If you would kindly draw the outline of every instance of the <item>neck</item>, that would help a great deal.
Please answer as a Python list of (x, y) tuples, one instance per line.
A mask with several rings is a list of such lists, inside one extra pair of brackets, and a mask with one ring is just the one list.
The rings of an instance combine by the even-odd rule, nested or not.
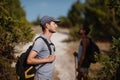
[(84, 34), (83, 35), (82, 33), (82, 38), (84, 38), (88, 36)]
[(53, 34), (48, 31), (44, 31), (43, 33), (47, 38), (48, 39), (50, 40), (52, 35)]

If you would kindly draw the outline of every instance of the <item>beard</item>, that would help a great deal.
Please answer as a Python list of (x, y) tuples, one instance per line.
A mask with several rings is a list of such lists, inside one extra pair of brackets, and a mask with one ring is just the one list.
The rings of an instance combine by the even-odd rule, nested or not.
[(54, 33), (56, 33), (56, 30), (50, 29), (49, 32)]

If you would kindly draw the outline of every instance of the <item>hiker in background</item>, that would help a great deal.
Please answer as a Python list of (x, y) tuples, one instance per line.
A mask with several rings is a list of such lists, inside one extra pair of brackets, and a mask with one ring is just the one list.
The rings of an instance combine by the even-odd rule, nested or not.
[[(50, 56), (50, 52), (47, 46), (44, 41), (40, 38), (36, 40), (32, 49), (29, 56), (28, 55), (27, 62), (28, 64), (32, 64), (36, 65), (36, 70), (37, 70), (35, 75), (34, 80), (52, 80), (52, 76), (54, 67), (55, 55), (55, 51), (54, 53), (55, 47), (52, 45), (50, 44), (52, 44), (51, 39), (52, 34), (56, 32), (57, 31), (57, 27), (58, 27), (57, 23), (60, 22), (59, 20), (52, 17), (46, 16), (45, 16), (41, 18), (40, 24), (42, 28), (43, 33), (39, 35), (43, 37), (49, 42), (52, 53)], [(46, 65), (43, 65), (44, 64)], [(41, 66), (43, 67), (40, 67)]]
[(80, 28), (79, 32), (81, 36), (81, 39), (78, 52), (79, 53), (75, 52), (74, 51), (74, 56), (77, 57), (78, 57), (78, 66), (77, 70), (78, 72), (77, 79), (80, 80), (88, 80), (88, 76), (87, 78), (88, 74), (88, 70), (90, 66), (90, 63), (88, 57), (89, 53), (89, 49), (88, 49), (90, 45), (90, 41), (88, 36), (87, 36), (90, 30), (89, 27), (87, 27), (83, 26), (85, 27)]

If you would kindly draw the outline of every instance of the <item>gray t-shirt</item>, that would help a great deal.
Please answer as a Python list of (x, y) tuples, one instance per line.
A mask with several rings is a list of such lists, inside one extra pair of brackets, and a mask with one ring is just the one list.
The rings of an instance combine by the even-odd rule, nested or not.
[[(52, 76), (54, 67), (54, 62), (50, 62), (52, 63), (46, 63), (45, 65), (41, 64), (36, 66), (37, 72), (36, 71), (36, 76), (40, 78), (44, 78), (50, 80), (52, 80)], [(33, 48), (31, 49), (35, 51), (38, 53), (36, 57), (39, 58), (47, 58), (50, 54), (50, 52), (47, 45), (44, 41), (43, 39), (39, 38), (35, 41)], [(54, 47), (54, 45), (50, 45), (51, 50), (52, 50), (52, 54), (54, 54), (55, 45)], [(43, 34), (39, 35), (41, 36), (46, 39), (47, 39), (47, 40), (49, 43), (49, 44), (53, 43), (52, 42), (46, 38)], [(43, 67), (40, 67), (41, 66)]]

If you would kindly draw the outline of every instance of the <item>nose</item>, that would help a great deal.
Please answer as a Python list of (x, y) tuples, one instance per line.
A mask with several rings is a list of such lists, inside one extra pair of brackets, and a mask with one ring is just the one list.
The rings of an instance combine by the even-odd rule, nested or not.
[(58, 27), (57, 23), (55, 26)]

